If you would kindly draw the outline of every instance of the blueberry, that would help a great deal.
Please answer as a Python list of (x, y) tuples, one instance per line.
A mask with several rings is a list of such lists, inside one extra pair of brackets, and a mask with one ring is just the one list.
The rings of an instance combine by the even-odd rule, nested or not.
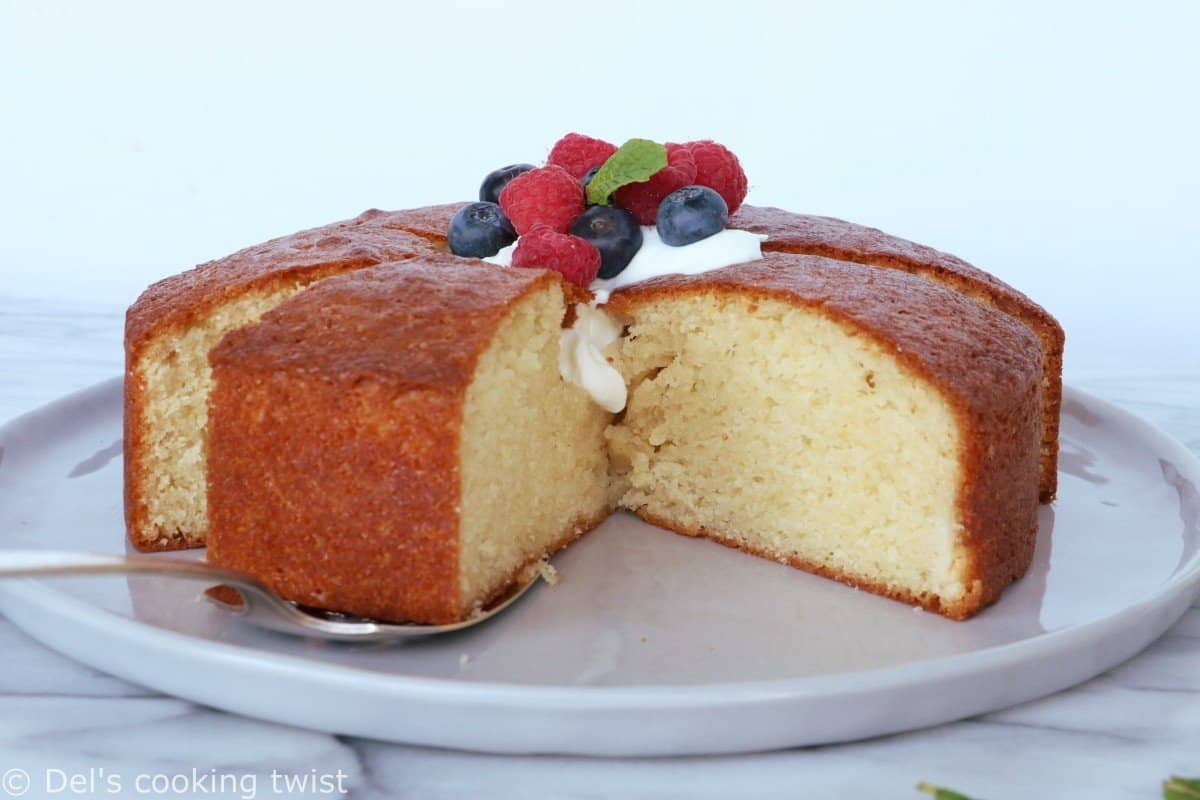
[(491, 202), (476, 202), (463, 207), (452, 218), (448, 232), (448, 240), (451, 251), (456, 255), (480, 258), (493, 256), (501, 249), (517, 239), (517, 233), (498, 204)]
[(522, 163), (505, 166), (493, 171), (486, 176), (479, 189), (479, 200), (485, 202), (498, 203), (500, 194), (507, 183), (517, 176), (534, 168), (531, 164)]
[(635, 217), (626, 210), (606, 205), (595, 205), (583, 212), (572, 225), (569, 233), (592, 243), (601, 253), (601, 264), (598, 277), (604, 279), (613, 278), (625, 269), (643, 244), (643, 233)]
[(585, 173), (580, 180), (584, 188), (586, 189), (601, 167), (597, 166), (592, 168)]
[(674, 191), (661, 202), (656, 215), (656, 228), (662, 241), (671, 246), (684, 246), (704, 239), (721, 231), (728, 221), (728, 207), (721, 195), (709, 187), (691, 185)]

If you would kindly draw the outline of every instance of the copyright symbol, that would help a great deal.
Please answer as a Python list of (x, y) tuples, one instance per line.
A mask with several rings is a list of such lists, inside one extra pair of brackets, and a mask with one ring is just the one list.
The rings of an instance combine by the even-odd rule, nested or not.
[(20, 797), (26, 794), (30, 790), (31, 781), (29, 773), (22, 769), (18, 768), (10, 768), (0, 776), (0, 786), (10, 797)]

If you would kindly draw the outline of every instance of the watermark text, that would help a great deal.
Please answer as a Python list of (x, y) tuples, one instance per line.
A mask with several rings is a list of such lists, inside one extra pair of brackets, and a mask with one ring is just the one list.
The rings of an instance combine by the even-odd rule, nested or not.
[(263, 798), (289, 798), (298, 795), (321, 797), (343, 797), (349, 790), (349, 774), (340, 769), (328, 773), (314, 769), (300, 772), (273, 770), (265, 774), (224, 772), (196, 769), (180, 772), (152, 772), (124, 773), (102, 767), (73, 770), (50, 768), (34, 771), (13, 767), (0, 772), (0, 797), (19, 798), (31, 793), (35, 796), (96, 798), (108, 796), (189, 797), (236, 797), (240, 800), (259, 800)]

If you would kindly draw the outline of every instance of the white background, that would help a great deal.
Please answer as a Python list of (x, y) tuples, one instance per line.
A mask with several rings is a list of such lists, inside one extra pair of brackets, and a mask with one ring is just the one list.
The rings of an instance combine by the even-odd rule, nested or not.
[[(265, 238), (356, 214), (368, 206), (403, 207), (470, 197), (487, 170), (519, 159), (536, 160), (568, 129), (609, 137), (717, 138), (740, 153), (751, 175), (753, 201), (855, 219), (961, 254), (1033, 295), (1062, 319), (1069, 334), (1067, 372), (1074, 381), (1147, 417), (1200, 453), (1200, 341), (1196, 336), (1200, 233), (1200, 3), (921, 3), (873, 4), (560, 2), (546, 5), (281, 3), (25, 3), (0, 2), (0, 421), (120, 371), (120, 311), (150, 281)], [(1149, 798), (1168, 773), (1196, 774), (1198, 612), (1194, 609), (1174, 631), (1138, 659), (1072, 692), (952, 726), (843, 746), (714, 759), (611, 761), (559, 758), (507, 758), (385, 745), (272, 726), (147, 693), (43, 650), (0, 619), (0, 770), (23, 764), (115, 768), (121, 772), (348, 767), (361, 775), (354, 797), (617, 796), (917, 797), (912, 782), (928, 777), (980, 797)]]
[(672, 140), (715, 137), (739, 153), (751, 179), (751, 202), (850, 218), (956, 253), (1023, 289), (1061, 318), (1068, 332), (1068, 372), (1198, 364), (1196, 299), (1200, 284), (1200, 3), (827, 3), (486, 3), (0, 3), (0, 294), (127, 305), (148, 282), (254, 242), (377, 207), (396, 208), (470, 198), (484, 173), (504, 163), (541, 159), (561, 133), (576, 130), (618, 141), (633, 136)]

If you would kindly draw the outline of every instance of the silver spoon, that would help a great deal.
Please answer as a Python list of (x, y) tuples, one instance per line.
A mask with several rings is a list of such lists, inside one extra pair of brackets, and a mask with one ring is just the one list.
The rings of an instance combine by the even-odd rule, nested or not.
[(242, 602), (229, 602), (225, 593), (205, 593), (209, 600), (256, 626), (291, 635), (329, 640), (350, 641), (374, 641), (424, 637), (463, 630), (493, 617), (511, 605), (538, 581), (538, 570), (530, 570), (512, 591), (471, 617), (459, 622), (441, 625), (385, 622), (304, 607), (282, 598), (258, 579), (237, 571), (196, 561), (156, 556), (98, 554), (78, 551), (0, 550), (0, 578), (82, 576), (114, 574), (169, 576), (234, 588)]

